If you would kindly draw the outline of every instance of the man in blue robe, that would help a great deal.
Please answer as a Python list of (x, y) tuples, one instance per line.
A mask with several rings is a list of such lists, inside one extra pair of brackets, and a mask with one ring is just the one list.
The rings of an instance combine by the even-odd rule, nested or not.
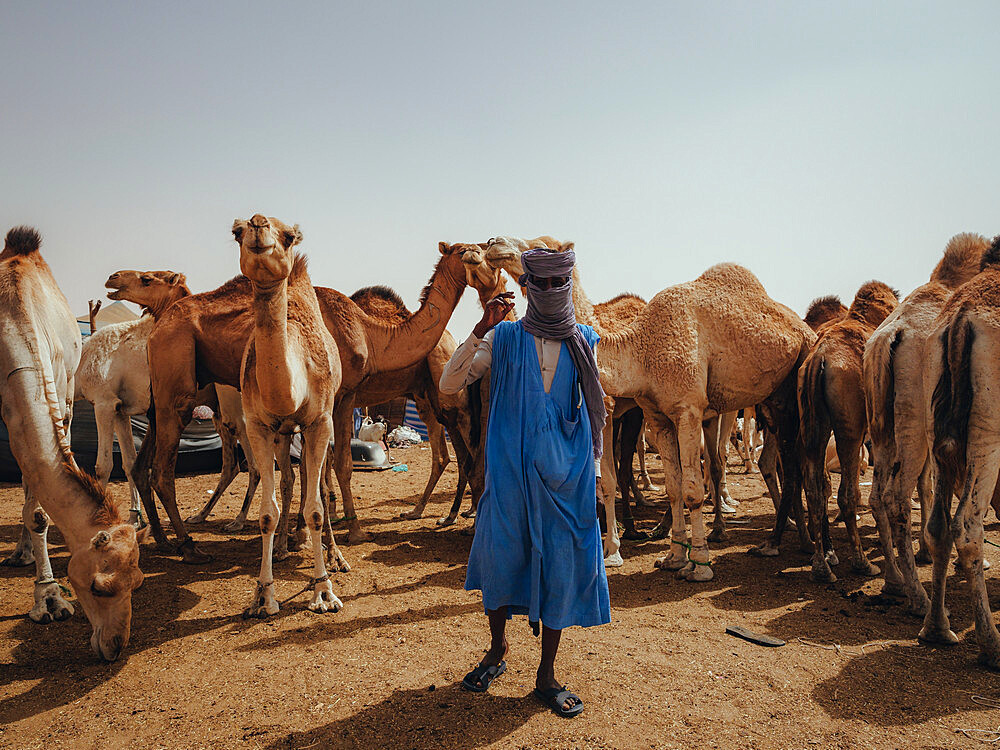
[(465, 588), (481, 591), (491, 633), (491, 647), (482, 661), (462, 682), (467, 689), (482, 693), (506, 668), (505, 622), (514, 614), (527, 615), (536, 635), (541, 622), (542, 654), (536, 677), (535, 695), (561, 716), (575, 716), (583, 710), (583, 701), (555, 679), (554, 666), (562, 629), (572, 626), (590, 627), (610, 622), (610, 605), (595, 499), (602, 450), (601, 435), (606, 417), (594, 351), (599, 337), (590, 326), (576, 325), (572, 301), (572, 271), (576, 257), (572, 251), (556, 253), (542, 249), (525, 251), (520, 258), (525, 271), (519, 282), (528, 290), (527, 316), (516, 322), (501, 322), (513, 306), (511, 293), (490, 301), (472, 336), (459, 347), (443, 371), (440, 390), (452, 394), (491, 371), (490, 413), (486, 439), (486, 487), (479, 505)]

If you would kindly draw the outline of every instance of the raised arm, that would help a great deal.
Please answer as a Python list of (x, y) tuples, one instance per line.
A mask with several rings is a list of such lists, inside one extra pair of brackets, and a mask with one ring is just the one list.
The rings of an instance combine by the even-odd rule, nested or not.
[(443, 369), (439, 385), (441, 392), (450, 394), (457, 393), (480, 378), (489, 370), (492, 359), (492, 328), (505, 317), (513, 307), (513, 294), (508, 292), (497, 296), (486, 305), (481, 319), (474, 328), (472, 335), (459, 346)]

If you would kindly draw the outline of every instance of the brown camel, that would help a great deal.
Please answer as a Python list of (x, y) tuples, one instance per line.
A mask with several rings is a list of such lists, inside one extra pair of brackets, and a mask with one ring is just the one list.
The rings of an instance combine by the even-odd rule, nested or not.
[(304, 514), (313, 545), (313, 564), (311, 612), (340, 611), (342, 603), (334, 594), (325, 565), (322, 540), (323, 505), (319, 497), (320, 475), (333, 431), (332, 414), (341, 379), (340, 362), (335, 341), (325, 325), (307, 269), (305, 257), (292, 250), (303, 240), (298, 225), (291, 227), (272, 217), (256, 214), (248, 221), (236, 219), (231, 230), (240, 248), (240, 268), (251, 284), (252, 331), (242, 361), (240, 380), (243, 409), (253, 453), (261, 468), (262, 497), (259, 520), (263, 546), (260, 576), (246, 616), (265, 616), (277, 613), (280, 607), (273, 591), (272, 554), (279, 513), (274, 484), (274, 452), (278, 436), (302, 431), (302, 482), (305, 488)]
[[(798, 430), (794, 377), (816, 336), (790, 309), (770, 299), (756, 277), (746, 269), (732, 264), (713, 266), (695, 281), (667, 288), (656, 295), (624, 332), (597, 331), (603, 336), (596, 349), (603, 390), (614, 399), (634, 399), (642, 409), (657, 436), (672, 506), (663, 520), (672, 523), (671, 555), (658, 561), (657, 566), (680, 570), (680, 576), (689, 580), (709, 580), (712, 576), (702, 511), (704, 495), (700, 453), (705, 420), (767, 400), (776, 416), (786, 480), (774, 541), (780, 540), (791, 499), (801, 494), (799, 467), (795, 446)], [(602, 471), (608, 526), (605, 552), (618, 543), (614, 515), (615, 473), (611, 451), (606, 451)], [(517, 248), (506, 238), (495, 238), (486, 257), (498, 265)], [(683, 505), (691, 509), (693, 547), (689, 555)], [(612, 444), (612, 420), (605, 427), (605, 445)]]
[[(155, 537), (161, 546), (168, 544), (154, 508), (151, 491), (154, 487), (168, 513), (186, 562), (200, 563), (209, 558), (197, 550), (177, 510), (174, 488), (174, 468), (180, 434), (200, 399), (198, 390), (214, 382), (239, 388), (239, 365), (253, 322), (249, 312), (251, 289), (249, 280), (241, 274), (216, 290), (181, 299), (165, 313), (151, 334), (148, 348), (154, 409), (151, 414), (151, 426), (136, 462), (135, 479)], [(402, 369), (422, 360), (437, 343), (466, 285), (479, 277), (468, 272), (460, 253), (441, 242), (441, 257), (432, 277), (422, 293), (420, 309), (403, 324), (390, 324), (368, 315), (343, 293), (317, 286), (316, 293), (326, 326), (335, 339), (341, 361), (342, 379), (334, 408), (335, 469), (349, 526), (349, 541), (359, 541), (366, 538), (359, 525), (350, 488), (352, 412), (356, 390), (367, 377), (379, 372)], [(280, 533), (277, 542), (277, 553), (287, 546), (287, 534)], [(283, 480), (284, 505), (290, 500), (290, 486)], [(287, 523), (288, 513), (283, 514), (282, 525)]]
[(837, 497), (852, 549), (852, 569), (863, 576), (877, 576), (879, 569), (868, 561), (862, 548), (857, 526), (860, 451), (868, 428), (864, 399), (862, 360), (865, 342), (898, 304), (898, 293), (880, 281), (870, 281), (859, 288), (845, 319), (821, 325), (818, 339), (798, 373), (798, 396), (803, 452), (803, 477), (809, 511), (810, 529), (813, 539), (812, 576), (815, 581), (830, 582), (837, 580), (829, 566), (839, 564), (830, 539), (827, 504), (831, 489), (826, 457), (831, 430), (834, 434), (841, 470), (841, 480)]
[(863, 360), (866, 398), (872, 443), (873, 482), (870, 500), (886, 562), (884, 593), (893, 596), (905, 596), (909, 610), (920, 615), (925, 615), (931, 604), (917, 576), (916, 561), (931, 561), (925, 534), (920, 534), (920, 552), (914, 557), (910, 523), (911, 499), (915, 486), (920, 500), (922, 529), (926, 528), (932, 490), (932, 458), (929, 452), (925, 419), (924, 348), (935, 327), (935, 321), (954, 292), (979, 273), (984, 252), (989, 249), (989, 240), (977, 234), (963, 232), (950, 239), (928, 282), (911, 292), (867, 341)]
[(95, 653), (109, 661), (116, 659), (130, 638), (131, 593), (144, 579), (138, 567), (139, 545), (143, 535), (122, 520), (109, 493), (79, 469), (70, 451), (69, 427), (74, 389), (74, 375), (81, 349), (80, 329), (39, 250), (41, 236), (29, 227), (17, 227), (8, 232), (0, 259), (0, 353), (0, 414), (11, 437), (10, 446), (21, 470), (26, 493), (23, 520), (31, 536), (36, 563), (35, 604), (29, 616), (40, 624), (71, 616), (74, 608), (62, 598), (49, 561), (46, 541), (49, 518), (59, 527), (71, 555), (67, 571), (77, 598), (93, 628), (90, 644)]
[[(925, 348), (924, 373), (925, 423), (933, 437), (933, 454), (936, 463), (934, 497), (926, 531), (933, 560), (933, 587), (930, 606), (919, 635), (922, 642), (952, 644), (958, 640), (951, 629), (945, 602), (946, 580), (952, 544), (957, 548), (960, 569), (965, 575), (973, 594), (976, 634), (981, 650), (979, 661), (990, 669), (1000, 670), (1000, 636), (994, 623), (983, 572), (984, 517), (997, 490), (1000, 467), (1000, 410), (993, 390), (1000, 387), (1000, 359), (997, 355), (1000, 344), (1000, 237), (996, 237), (982, 259), (982, 271), (953, 294), (937, 318)], [(952, 493), (961, 486), (960, 500), (951, 517)]]

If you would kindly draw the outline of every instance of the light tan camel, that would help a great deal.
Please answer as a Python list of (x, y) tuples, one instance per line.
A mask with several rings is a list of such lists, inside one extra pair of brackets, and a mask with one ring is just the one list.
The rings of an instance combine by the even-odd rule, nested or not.
[(929, 560), (925, 534), (920, 534), (920, 553), (914, 557), (910, 524), (911, 498), (916, 486), (921, 508), (921, 528), (925, 530), (931, 501), (932, 466), (925, 420), (924, 348), (935, 327), (935, 322), (953, 292), (979, 273), (983, 255), (990, 243), (979, 234), (963, 233), (950, 239), (928, 282), (911, 292), (866, 342), (863, 364), (866, 400), (872, 445), (873, 482), (870, 501), (885, 558), (885, 595), (906, 596), (908, 609), (923, 616), (930, 606), (926, 593), (918, 578), (915, 563), (922, 558)]
[(852, 552), (852, 570), (863, 576), (876, 576), (880, 570), (868, 561), (862, 548), (857, 526), (860, 451), (868, 429), (862, 374), (862, 358), (866, 341), (898, 304), (898, 293), (882, 282), (870, 281), (860, 287), (844, 320), (830, 322), (820, 327), (818, 340), (798, 372), (798, 395), (803, 464), (802, 469), (813, 542), (812, 577), (815, 581), (832, 582), (837, 579), (829, 566), (839, 564), (830, 539), (827, 505), (831, 490), (826, 458), (831, 431), (834, 435), (841, 471), (841, 479), (837, 499), (847, 530)]
[[(205, 398), (203, 387), (213, 383), (239, 387), (239, 365), (253, 323), (249, 311), (251, 292), (249, 280), (240, 275), (218, 289), (178, 301), (155, 326), (148, 346), (155, 417), (137, 458), (134, 477), (158, 545), (168, 546), (151, 494), (155, 487), (178, 537), (185, 562), (198, 563), (211, 559), (197, 550), (177, 510), (174, 483), (174, 469), (181, 430), (190, 419), (193, 408)], [(349, 528), (349, 542), (368, 538), (359, 525), (350, 484), (352, 468), (350, 445), (353, 406), (357, 389), (365, 378), (380, 372), (403, 369), (423, 359), (442, 337), (446, 324), (467, 285), (478, 276), (469, 274), (460, 254), (444, 243), (440, 244), (441, 257), (431, 279), (421, 294), (420, 309), (403, 324), (388, 324), (367, 314), (346, 296), (331, 289), (316, 287), (316, 293), (327, 329), (334, 336), (341, 362), (342, 381), (334, 408), (335, 468)], [(282, 479), (283, 506), (290, 503), (291, 483)], [(275, 553), (287, 550), (287, 533), (279, 533)], [(283, 514), (283, 531), (289, 514)]]
[(147, 413), (150, 403), (149, 374), (146, 349), (148, 338), (157, 318), (176, 300), (190, 295), (184, 275), (170, 271), (141, 272), (132, 270), (122, 270), (111, 275), (105, 283), (110, 299), (131, 301), (141, 306), (145, 314), (139, 319), (106, 326), (92, 334), (84, 343), (75, 381), (75, 398), (85, 398), (93, 404), (98, 438), (96, 473), (98, 481), (103, 485), (107, 484), (113, 468), (113, 444), (116, 437), (121, 451), (123, 468), (128, 479), (131, 493), (130, 523), (137, 524), (139, 516), (139, 498), (131, 477), (136, 455), (130, 417)]
[(333, 430), (332, 417), (334, 402), (341, 378), (340, 363), (335, 341), (326, 327), (307, 271), (305, 257), (292, 251), (303, 239), (297, 224), (292, 228), (278, 220), (257, 213), (248, 221), (236, 219), (232, 232), (240, 248), (240, 270), (252, 283), (252, 328), (241, 366), (241, 394), (251, 448), (262, 470), (262, 497), (259, 523), (263, 545), (260, 576), (246, 616), (267, 616), (279, 611), (272, 572), (272, 555), (279, 514), (274, 481), (274, 448), (278, 434), (302, 433), (302, 481), (306, 488), (304, 512), (313, 548), (312, 598), (308, 609), (318, 612), (339, 611), (343, 604), (334, 594), (325, 565), (322, 540), (323, 505), (319, 497), (320, 476)]
[(10, 445), (21, 470), (26, 493), (23, 520), (31, 538), (36, 563), (35, 604), (29, 616), (38, 623), (69, 617), (74, 609), (60, 594), (59, 585), (53, 577), (46, 544), (49, 516), (59, 528), (71, 555), (68, 572), (75, 594), (93, 628), (90, 644), (95, 653), (112, 662), (129, 641), (131, 618), (131, 592), (143, 582), (138, 563), (140, 537), (132, 525), (123, 523), (108, 492), (78, 468), (70, 451), (69, 429), (75, 373), (81, 350), (79, 327), (39, 250), (40, 238), (35, 230), (19, 226), (8, 233), (0, 262), (0, 413), (11, 437)]
[[(704, 498), (700, 451), (704, 421), (767, 400), (776, 416), (786, 479), (781, 506), (785, 514), (801, 491), (799, 468), (795, 447), (798, 432), (795, 399), (795, 374), (816, 336), (790, 309), (771, 300), (754, 275), (740, 266), (725, 263), (711, 268), (694, 281), (668, 288), (656, 295), (627, 329), (616, 334), (604, 331), (596, 352), (603, 389), (614, 399), (635, 399), (657, 434), (672, 508), (664, 519), (672, 518), (671, 555), (657, 561), (657, 566), (680, 570), (680, 576), (689, 580), (708, 580), (713, 576), (701, 508)], [(610, 543), (617, 544), (614, 514), (615, 471), (609, 450), (601, 466)], [(498, 237), (487, 250), (487, 260), (498, 265), (514, 253), (510, 242)], [(683, 505), (691, 510), (693, 547), (688, 544)], [(786, 518), (780, 512), (774, 540), (780, 540)], [(605, 429), (606, 444), (611, 444), (611, 419)]]
[[(982, 271), (953, 294), (937, 318), (926, 344), (924, 365), (925, 423), (932, 441), (935, 464), (934, 498), (926, 531), (933, 560), (933, 586), (931, 603), (918, 638), (923, 642), (951, 644), (958, 640), (951, 629), (945, 602), (946, 581), (952, 544), (956, 546), (960, 567), (970, 585), (973, 598), (977, 639), (981, 648), (979, 662), (994, 670), (1000, 670), (1000, 636), (994, 623), (983, 572), (984, 517), (997, 491), (1000, 468), (1000, 407), (994, 393), (1000, 385), (1000, 237), (996, 237), (982, 259)], [(960, 499), (951, 517), (952, 493), (960, 487)]]

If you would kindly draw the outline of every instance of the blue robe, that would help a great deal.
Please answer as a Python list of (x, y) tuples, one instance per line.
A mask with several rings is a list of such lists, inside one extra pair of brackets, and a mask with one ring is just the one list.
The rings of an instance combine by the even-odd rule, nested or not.
[[(502, 322), (495, 328), (492, 350), (490, 412), (487, 432), (485, 492), (480, 500), (465, 586), (466, 590), (481, 590), (486, 611), (508, 606), (508, 615), (525, 613), (533, 624), (540, 621), (554, 630), (576, 625), (586, 627), (610, 623), (610, 602), (596, 509), (595, 476), (591, 430), (585, 402), (577, 382), (576, 369), (565, 344), (561, 345), (555, 376), (549, 393), (545, 392), (534, 337), (519, 323)], [(592, 349), (600, 338), (590, 326), (579, 326)]]

